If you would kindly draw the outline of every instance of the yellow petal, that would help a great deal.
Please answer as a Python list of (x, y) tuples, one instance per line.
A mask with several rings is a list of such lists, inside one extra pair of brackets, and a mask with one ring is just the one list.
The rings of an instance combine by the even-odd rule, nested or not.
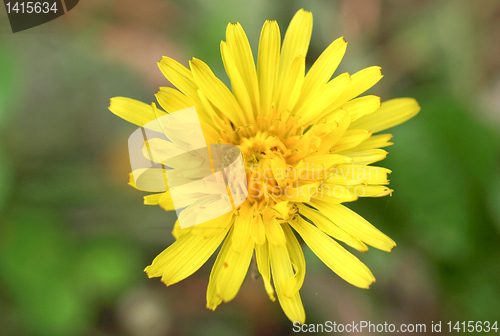
[[(343, 105), (342, 104), (342, 109), (346, 110), (350, 113), (351, 117), (351, 122), (355, 121), (363, 116), (368, 115), (376, 111), (381, 105), (381, 101), (380, 97), (372, 95), (368, 95), (358, 98), (354, 99)], [(362, 127), (357, 127), (357, 129), (365, 129)]]
[(248, 202), (244, 202), (243, 206), (239, 211), (240, 215), (235, 216), (235, 220), (233, 232), (232, 236), (233, 242), (233, 247), (232, 247), (235, 251), (239, 251), (247, 245), (248, 241), (252, 239), (250, 232), (251, 230), (251, 225), (253, 220)]
[(198, 224), (192, 227), (193, 234), (198, 235), (202, 235), (206, 238), (216, 235), (220, 234), (233, 225), (234, 219), (233, 212), (229, 212), (223, 215), (212, 219), (201, 224)]
[[(155, 192), (159, 192), (163, 191), (168, 190), (168, 185), (165, 178), (163, 169), (157, 168), (147, 168), (142, 169), (137, 169), (129, 174), (129, 180), (128, 184), (133, 187), (137, 189), (142, 191)], [(139, 185), (136, 184), (136, 178), (139, 183)]]
[(166, 249), (155, 258), (150, 266), (146, 267), (145, 271), (150, 278), (162, 276), (162, 281), (168, 286), (178, 282), (191, 275), (201, 267), (215, 251), (221, 243), (226, 235), (227, 230), (221, 234), (208, 238), (198, 235), (194, 235), (190, 232), (182, 236), (175, 242)]
[(349, 165), (338, 165), (335, 169), (334, 173), (330, 175), (329, 179), (325, 181), (325, 183), (340, 184), (349, 184), (349, 181), (353, 181), (350, 184), (352, 185), (361, 183), (366, 184), (387, 184), (389, 183), (387, 174), (391, 173), (391, 170), (382, 167), (372, 166), (356, 165), (353, 164)]
[(223, 62), (226, 72), (231, 82), (231, 88), (233, 93), (242, 109), (245, 114), (246, 118), (249, 122), (253, 123), (255, 122), (253, 113), (254, 109), (252, 105), (252, 101), (243, 77), (239, 70), (237, 66), (238, 62), (233, 56), (227, 42), (222, 41), (220, 45)]
[[(115, 97), (110, 99), (110, 104), (109, 109), (111, 112), (127, 121), (142, 127), (143, 126), (151, 121), (158, 119), (154, 112), (152, 106), (133, 99), (122, 97)], [(159, 114), (158, 117), (166, 115), (166, 113), (158, 110)], [(156, 131), (162, 132), (160, 128), (151, 128)], [(154, 127), (155, 125), (151, 125)]]
[(173, 201), (171, 197), (170, 191), (166, 191), (168, 192), (163, 193), (161, 197), (159, 198), (158, 203), (158, 204), (163, 210), (168, 211), (174, 211), (175, 209), (175, 207)]
[[(348, 73), (344, 73), (331, 80), (314, 94), (314, 93), (303, 99), (299, 99), (295, 107), (295, 113), (300, 116), (299, 125), (308, 125), (311, 121), (320, 120), (324, 117), (332, 116), (334, 113), (331, 105), (335, 103), (352, 79)], [(335, 109), (335, 113), (339, 110)]]
[(340, 204), (338, 203), (357, 201), (358, 197), (355, 192), (355, 190), (351, 190), (351, 188), (341, 185), (334, 185), (326, 183), (323, 183), (319, 190), (317, 194), (312, 197), (311, 200), (321, 201), (333, 204)]
[(165, 193), (160, 193), (156, 194), (153, 194), (145, 196), (144, 197), (144, 204), (147, 205), (158, 205), (158, 204), (160, 197)]
[(170, 113), (178, 111), (195, 105), (194, 101), (177, 90), (169, 87), (160, 87), (159, 91), (155, 95), (160, 106), (166, 111)]
[(278, 25), (276, 21), (266, 21), (262, 29), (260, 37), (258, 56), (257, 67), (259, 86), (260, 93), (261, 111), (261, 115), (268, 115), (271, 110), (273, 96), (278, 74), (279, 64), (280, 43), (281, 39)]
[(375, 133), (382, 131), (402, 123), (415, 116), (420, 111), (420, 107), (414, 98), (397, 98), (399, 99), (394, 99), (384, 102), (380, 108), (372, 114), (364, 116), (351, 124), (351, 128), (360, 129), (365, 129)]
[(291, 111), (299, 98), (304, 78), (305, 68), (305, 56), (297, 56), (292, 63), (289, 72), (283, 76), (282, 80), (278, 84), (277, 88), (275, 92), (274, 100), (277, 106), (278, 118), (283, 111)]
[(335, 154), (326, 154), (322, 155), (313, 155), (306, 158), (303, 163), (297, 165), (297, 170), (303, 167), (310, 167), (310, 169), (314, 168), (329, 168), (335, 165), (343, 163), (349, 163), (353, 161), (352, 159), (346, 156)]
[(312, 32), (313, 21), (311, 13), (301, 9), (294, 15), (286, 32), (284, 37), (280, 60), (280, 68), (278, 78), (278, 82), (283, 81), (288, 73), (293, 62), (297, 56), (306, 56)]
[(376, 185), (368, 185), (364, 186), (358, 186), (356, 193), (357, 193), (359, 197), (383, 197), (392, 194), (393, 190), (386, 186)]
[(362, 288), (368, 288), (375, 280), (374, 276), (368, 268), (357, 258), (350, 253), (333, 239), (329, 237), (323, 232), (300, 217), (289, 223), (299, 234), (303, 238), (305, 242), (318, 257), (331, 269), (342, 278), (353, 285)]
[(232, 229), (227, 238), (224, 242), (221, 249), (211, 270), (207, 292), (207, 309), (215, 310), (220, 303), (222, 303), (222, 299), (217, 293), (217, 281), (219, 277), (220, 273), (224, 266), (224, 261), (227, 257), (230, 247), (231, 243)]
[(274, 290), (272, 286), (270, 281), (271, 277), (270, 271), (269, 250), (267, 241), (260, 245), (255, 245), (256, 260), (259, 272), (262, 276), (266, 291), (270, 298), (273, 302), (275, 301)]
[(286, 239), (282, 228), (280, 223), (273, 217), (266, 216), (265, 218), (264, 216), (264, 224), (266, 235), (267, 240), (272, 244), (274, 245), (278, 245), (282, 246), (286, 245)]
[(355, 152), (349, 151), (348, 153), (342, 152), (343, 155), (353, 158), (353, 163), (359, 165), (366, 165), (382, 160), (387, 156), (388, 152), (384, 150), (380, 149), (369, 149)]
[(322, 137), (322, 141), (320, 146), (318, 147), (317, 154), (325, 154), (329, 152), (333, 145), (335, 145), (338, 141), (344, 134), (348, 128), (350, 124), (350, 116), (348, 112), (343, 110), (341, 110), (332, 117), (331, 118), (330, 122), (334, 122), (338, 126), (326, 135)]
[(177, 241), (181, 236), (182, 236), (191, 231), (192, 227), (190, 227), (182, 229), (178, 220), (176, 220), (172, 232), (172, 234)]
[(354, 152), (356, 151), (360, 151), (368, 149), (372, 149), (381, 148), (392, 145), (394, 144), (388, 140), (391, 140), (393, 135), (389, 134), (381, 134), (379, 135), (373, 135), (369, 138), (357, 146), (349, 150), (350, 151)]
[(368, 247), (360, 240), (350, 234), (347, 233), (326, 217), (317, 211), (307, 206), (302, 204), (298, 204), (299, 213), (308, 219), (312, 222), (321, 230), (330, 236), (345, 243), (361, 252), (364, 252), (368, 250)]
[(197, 91), (198, 87), (190, 70), (188, 69), (178, 62), (168, 57), (163, 56), (158, 64), (159, 68), (163, 74), (174, 86), (188, 97), (194, 101), (196, 106), (200, 106), (201, 105), (198, 98)]
[(251, 226), (251, 235), (257, 245), (261, 245), (265, 243), (266, 243), (266, 239), (265, 230), (261, 215), (257, 213), (253, 219)]
[(288, 224), (283, 224), (282, 228), (285, 234), (287, 241), (287, 246), (288, 252), (293, 268), (295, 272), (295, 275), (288, 279), (283, 289), (283, 295), (287, 297), (291, 297), (297, 293), (302, 286), (304, 279), (306, 271), (306, 265), (303, 252), (301, 246), (298, 241)]
[(310, 203), (323, 214), (346, 232), (361, 240), (367, 244), (384, 251), (391, 251), (394, 246), (396, 246), (395, 242), (376, 228), (363, 218), (353, 211), (346, 207), (340, 204), (327, 203), (313, 199)]
[(213, 280), (215, 283), (217, 296), (221, 298), (225, 303), (231, 300), (235, 297), (239, 290), (247, 273), (253, 253), (254, 243), (252, 239), (248, 239), (245, 245), (241, 247), (241, 251), (235, 251), (232, 237), (229, 237), (224, 244), (223, 249), (228, 249), (223, 254), (222, 262), (214, 274), (214, 278)]
[(294, 202), (308, 202), (314, 195), (318, 193), (318, 189), (319, 183), (312, 183), (310, 184), (304, 185), (297, 187), (286, 187), (285, 190), (284, 195), (287, 201)]
[(244, 117), (243, 111), (233, 95), (223, 82), (216, 77), (208, 66), (208, 65), (199, 59), (193, 58), (190, 62), (192, 72), (198, 86), (210, 102), (212, 103), (223, 113), (237, 126), (246, 126), (247, 122)]
[(343, 37), (341, 37), (332, 42), (323, 52), (314, 63), (305, 77), (301, 97), (307, 97), (317, 91), (330, 80), (330, 79), (340, 63), (346, 51), (347, 43)]
[(372, 133), (368, 131), (364, 130), (347, 130), (343, 135), (333, 147), (330, 151), (330, 153), (335, 153), (344, 152), (350, 149), (355, 147), (370, 137)]
[(269, 251), (272, 275), (273, 280), (279, 302), (286, 316), (292, 321), (298, 321), (301, 323), (305, 323), (305, 313), (300, 296), (299, 292), (297, 292), (291, 297), (285, 296), (284, 293), (285, 287), (289, 279), (293, 277), (294, 275), (287, 247), (273, 244), (269, 244)]
[(257, 74), (251, 48), (246, 35), (242, 27), (239, 23), (234, 24), (230, 23), (227, 28), (226, 33), (226, 39), (234, 60), (238, 60), (235, 64), (239, 73), (240, 74), (249, 96), (251, 105), (251, 110), (256, 113), (259, 110), (260, 101)]
[(279, 215), (279, 218), (286, 219), (287, 219), (289, 211), (288, 202), (289, 201), (285, 201), (277, 204), (272, 208), (277, 211)]
[(378, 82), (383, 76), (381, 72), (381, 68), (377, 66), (372, 66), (359, 71), (351, 76), (351, 81), (349, 84), (336, 101), (334, 106), (339, 107), (345, 103), (361, 94), (370, 88)]

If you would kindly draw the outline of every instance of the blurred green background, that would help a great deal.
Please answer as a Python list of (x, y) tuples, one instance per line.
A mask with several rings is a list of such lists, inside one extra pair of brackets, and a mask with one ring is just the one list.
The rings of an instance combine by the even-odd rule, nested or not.
[(383, 0), (308, 1), (110, 0), (85, 0), (63, 17), (32, 29), (12, 35), (3, 6), (0, 16), (0, 335), (128, 335), (132, 336), (193, 335), (291, 335), (295, 333), (277, 303), (268, 300), (261, 280), (255, 281), (248, 277), (235, 300), (211, 312), (205, 308), (205, 293), (213, 257), (197, 274), (167, 289), (158, 279), (149, 280), (142, 269), (171, 242), (174, 216), (157, 207), (142, 205), (143, 193), (127, 186), (129, 168), (127, 138), (137, 128), (107, 111), (109, 97), (126, 96), (150, 103), (159, 86), (170, 85), (155, 65), (163, 54), (186, 64), (192, 56), (205, 60), (227, 84), (218, 48), (228, 22), (241, 22), (256, 53), (260, 30), (265, 19), (277, 19), (283, 33), (295, 11), (303, 7), (314, 14), (314, 29), (308, 59), (309, 66), (334, 39), (343, 35), (349, 43), (347, 53), (337, 73), (354, 72), (371, 65), (382, 65), (385, 78), (369, 92), (381, 96), (383, 100), (404, 96), (415, 97), (423, 108), (418, 116), (393, 130), (395, 144), (382, 165), (391, 169), (392, 198), (364, 199), (348, 204), (399, 244), (390, 254), (372, 249), (359, 257), (370, 267), (378, 281), (368, 290), (361, 290), (341, 281), (306, 248), (307, 273), (302, 292), (308, 323), (367, 321), (375, 323), (426, 323), (430, 334), (430, 322), (500, 320), (500, 18), (500, 2), (495, 0), (417, 1)]

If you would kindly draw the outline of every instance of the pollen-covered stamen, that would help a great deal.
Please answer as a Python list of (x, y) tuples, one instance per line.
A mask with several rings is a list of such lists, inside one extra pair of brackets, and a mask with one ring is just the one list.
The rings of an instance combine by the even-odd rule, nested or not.
[[(295, 140), (286, 140), (287, 146), (281, 138), (269, 131), (263, 132), (259, 131), (253, 138), (243, 138), (239, 146), (241, 150), (245, 164), (249, 194), (248, 195), (248, 200), (253, 203), (260, 203), (272, 206), (281, 202), (285, 197), (287, 188), (292, 187), (297, 187), (301, 184), (295, 167), (299, 161), (294, 159), (297, 155), (296, 141), (301, 137), (296, 135)], [(275, 126), (285, 126), (285, 123), (277, 120)], [(275, 130), (281, 131), (277, 127)], [(283, 131), (278, 133), (285, 134)]]

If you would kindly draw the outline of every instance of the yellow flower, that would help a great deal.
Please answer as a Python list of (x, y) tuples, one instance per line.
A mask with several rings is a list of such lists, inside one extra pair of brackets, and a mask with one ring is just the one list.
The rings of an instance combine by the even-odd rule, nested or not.
[[(300, 9), (292, 19), (281, 47), (279, 27), (275, 21), (266, 21), (262, 29), (256, 67), (246, 35), (240, 24), (228, 24), (225, 40), (220, 45), (223, 62), (231, 83), (232, 92), (218, 79), (203, 61), (193, 58), (188, 69), (172, 59), (164, 56), (159, 63), (160, 70), (177, 89), (162, 87), (156, 95), (158, 102), (167, 113), (194, 106), (197, 110), (207, 142), (237, 145), (243, 154), (249, 192), (248, 197), (238, 209), (205, 223), (183, 229), (176, 222), (173, 233), (177, 241), (159, 254), (145, 270), (149, 277), (159, 277), (168, 286), (183, 280), (198, 270), (223, 243), (210, 275), (207, 296), (207, 307), (213, 310), (221, 303), (231, 301), (239, 291), (255, 252), (255, 259), (269, 297), (274, 301), (275, 293), (287, 317), (292, 321), (305, 322), (305, 314), (299, 292), (305, 277), (305, 261), (301, 246), (295, 235), (294, 230), (321, 260), (344, 280), (360, 288), (367, 288), (376, 280), (367, 267), (337, 241), (363, 252), (368, 250), (367, 245), (389, 252), (396, 243), (360, 216), (340, 203), (353, 201), (360, 197), (378, 197), (390, 194), (387, 175), (391, 170), (369, 165), (385, 158), (388, 152), (379, 148), (391, 145), (391, 134), (374, 134), (401, 123), (416, 115), (420, 109), (416, 101), (410, 98), (394, 99), (381, 104), (380, 98), (372, 95), (356, 98), (383, 78), (379, 67), (370, 67), (351, 75), (345, 73), (331, 79), (345, 52), (347, 44), (343, 38), (337, 39), (324, 51), (305, 75), (305, 61), (312, 30), (312, 14)], [(116, 97), (111, 100), (110, 111), (141, 127), (164, 113), (154, 107), (128, 98)], [(145, 196), (145, 204), (157, 204), (167, 211), (175, 209), (168, 191)]]

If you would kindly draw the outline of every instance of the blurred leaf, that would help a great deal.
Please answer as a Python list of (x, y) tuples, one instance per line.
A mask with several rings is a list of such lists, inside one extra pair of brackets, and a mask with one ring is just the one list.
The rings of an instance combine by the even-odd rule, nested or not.
[(390, 131), (394, 136), (395, 145), (389, 149), (390, 154), (384, 165), (393, 170), (391, 177), (391, 185), (395, 190), (395, 194), (404, 205), (409, 219), (406, 229), (408, 235), (429, 253), (441, 260), (457, 261), (470, 255), (471, 245), (469, 234), (471, 220), (468, 209), (467, 198), (467, 176), (463, 170), (459, 159), (451, 154), (448, 149), (442, 142), (443, 132), (434, 132), (421, 115), (427, 113), (427, 104), (421, 101), (422, 111), (416, 118)]
[(3, 120), (8, 114), (12, 114), (12, 109), (10, 109), (13, 98), (19, 95), (16, 91), (15, 85), (16, 81), (19, 77), (14, 59), (13, 53), (14, 49), (6, 43), (2, 41), (2, 46), (0, 49), (0, 73), (2, 77), (0, 81), (0, 126), (2, 126)]
[(76, 335), (86, 328), (88, 321), (89, 306), (86, 301), (81, 299), (71, 282), (73, 271), (74, 248), (69, 243), (63, 232), (60, 222), (54, 214), (47, 210), (32, 208), (28, 212), (23, 208), (18, 208), (12, 212), (11, 219), (6, 221), (3, 235), (0, 239), (0, 275), (5, 283), (8, 290), (21, 309), (23, 326), (40, 335)]
[(491, 184), (488, 190), (487, 201), (488, 210), (489, 210), (496, 223), (498, 232), (500, 232), (500, 174), (498, 173), (492, 176), (491, 180)]
[(114, 239), (101, 240), (92, 242), (83, 248), (78, 257), (78, 269), (74, 279), (80, 286), (80, 290), (83, 295), (103, 299), (114, 299), (135, 280), (144, 275), (142, 271), (144, 267), (135, 248), (130, 244)]
[(13, 186), (13, 170), (11, 162), (8, 160), (3, 151), (0, 147), (0, 209), (1, 211), (3, 206), (6, 201), (8, 196), (9, 196)]

